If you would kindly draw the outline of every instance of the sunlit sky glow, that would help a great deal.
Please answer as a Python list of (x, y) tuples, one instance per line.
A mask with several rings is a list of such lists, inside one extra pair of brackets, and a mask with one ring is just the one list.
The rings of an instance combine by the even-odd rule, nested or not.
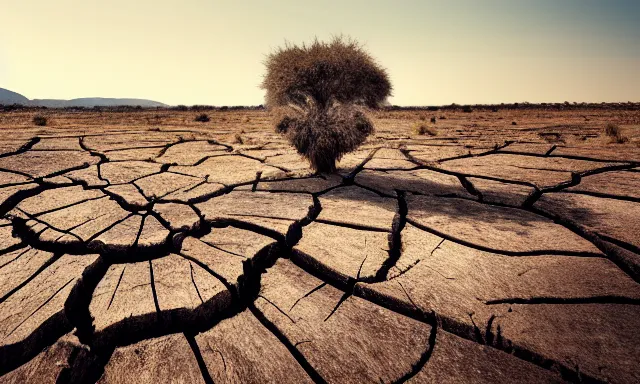
[(263, 103), (264, 90), (259, 89), (265, 55), (286, 40), (296, 43), (343, 34), (358, 39), (389, 72), (394, 88), (391, 103), (399, 105), (431, 105), (457, 103), (544, 102), (581, 101), (640, 101), (640, 1), (592, 0), (383, 1), (371, 0), (305, 2), (297, 0), (270, 1), (156, 0), (122, 0), (100, 1), (61, 0), (0, 0), (0, 86), (20, 93), (29, 98), (126, 97), (146, 98), (171, 104), (254, 105)]

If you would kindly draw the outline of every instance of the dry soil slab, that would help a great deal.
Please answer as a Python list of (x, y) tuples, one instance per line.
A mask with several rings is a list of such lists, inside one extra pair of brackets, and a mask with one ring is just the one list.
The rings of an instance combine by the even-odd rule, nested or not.
[(0, 142), (0, 382), (123, 383), (210, 382), (339, 383), (384, 382), (446, 383), (569, 382), (640, 382), (640, 338), (640, 225), (637, 150), (553, 144), (523, 128), (521, 142), (505, 143), (499, 126), (488, 127), (482, 136), (462, 125), (426, 138), (383, 130), (360, 149), (341, 158), (336, 174), (316, 174), (283, 139), (254, 125), (235, 143), (235, 130), (178, 127), (126, 128), (11, 130), (13, 137)]

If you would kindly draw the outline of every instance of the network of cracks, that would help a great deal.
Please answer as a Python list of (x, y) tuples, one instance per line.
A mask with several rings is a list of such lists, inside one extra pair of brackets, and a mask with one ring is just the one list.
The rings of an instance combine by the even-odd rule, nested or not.
[(315, 175), (298, 155), (278, 139), (257, 145), (230, 145), (187, 131), (123, 131), (80, 135), (44, 134), (24, 142), (5, 142), (0, 160), (0, 382), (116, 383), (125, 382), (408, 382), (640, 382), (640, 235), (640, 174), (637, 159), (604, 158), (542, 143), (507, 142), (501, 145), (472, 148), (426, 141), (394, 148), (369, 145), (339, 161), (337, 175)]

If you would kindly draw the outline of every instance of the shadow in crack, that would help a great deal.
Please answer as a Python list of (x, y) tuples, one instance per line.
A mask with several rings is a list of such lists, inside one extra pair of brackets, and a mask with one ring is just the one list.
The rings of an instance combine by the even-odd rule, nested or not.
[[(126, 316), (99, 330), (95, 329), (93, 316), (88, 310), (97, 284), (104, 276), (108, 264), (101, 260), (97, 266), (84, 274), (65, 304), (65, 316), (60, 315), (67, 327), (51, 335), (60, 336), (75, 326), (77, 335), (82, 343), (90, 348), (80, 348), (77, 355), (65, 370), (64, 377), (83, 378), (80, 382), (95, 382), (102, 374), (115, 349), (119, 347), (134, 344), (140, 341), (176, 333), (183, 333), (188, 337), (212, 328), (221, 321), (234, 316), (248, 307), (257, 298), (261, 283), (261, 276), (267, 268), (271, 267), (283, 251), (277, 244), (272, 243), (259, 250), (253, 257), (242, 262), (243, 272), (234, 284), (221, 279), (225, 288), (197, 306), (164, 309), (133, 316)], [(34, 357), (42, 348), (40, 343), (32, 352), (31, 345), (20, 345), (6, 352), (22, 353), (7, 361), (16, 367)], [(182, 256), (205, 268), (207, 266), (192, 257)], [(0, 348), (0, 359), (7, 360), (3, 354), (4, 350)], [(217, 273), (207, 268), (208, 272), (219, 278)], [(52, 336), (46, 346), (56, 341)]]
[(329, 209), (343, 209), (342, 215), (348, 215), (350, 205), (354, 208), (366, 209), (367, 205), (397, 212), (398, 205), (389, 203), (399, 198), (398, 191), (404, 192), (404, 198), (407, 203), (409, 215), (438, 216), (469, 220), (476, 220), (480, 222), (495, 224), (513, 222), (524, 224), (537, 221), (548, 221), (548, 219), (521, 207), (529, 196), (529, 189), (523, 190), (522, 185), (505, 183), (505, 187), (492, 194), (491, 202), (487, 202), (482, 193), (478, 192), (466, 179), (428, 170), (393, 172), (370, 171), (366, 170), (356, 175), (353, 185), (344, 185), (318, 195), (324, 210)]
[[(502, 246), (495, 247), (485, 243), (485, 249), (508, 253), (519, 254), (523, 252), (511, 252), (508, 244), (526, 242), (539, 253), (546, 249), (559, 254), (581, 241), (580, 237), (592, 243), (632, 276), (636, 275), (619, 254), (601, 242), (601, 234), (592, 232), (584, 227), (583, 223), (598, 223), (604, 216), (594, 208), (575, 203), (571, 198), (562, 202), (562, 213), (548, 212), (539, 208), (538, 200), (542, 194), (537, 190), (526, 196), (518, 184), (511, 191), (509, 185), (496, 191), (492, 197), (505, 203), (485, 201), (484, 196), (462, 177), (426, 170), (417, 176), (415, 171), (393, 172), (384, 172), (364, 170), (356, 176), (353, 185), (346, 184), (318, 195), (322, 208), (320, 221), (327, 221), (331, 224), (349, 226), (361, 212), (378, 210), (378, 216), (387, 211), (397, 214), (399, 205), (406, 204), (407, 211), (406, 218), (410, 223), (439, 236), (475, 247), (487, 242), (484, 235), (489, 234), (496, 235), (496, 239), (501, 239)], [(367, 215), (361, 215), (360, 229), (371, 229), (371, 225), (361, 218), (367, 219)], [(633, 245), (618, 243), (625, 250), (640, 254)], [(562, 246), (552, 239), (564, 236), (568, 246)], [(534, 240), (555, 245), (552, 249), (538, 246)], [(586, 252), (583, 245), (580, 252), (568, 252), (593, 255), (600, 254), (593, 251)], [(391, 220), (386, 220), (383, 228), (391, 232)], [(529, 204), (508, 204), (516, 199)], [(572, 212), (576, 214), (569, 217), (563, 212)]]

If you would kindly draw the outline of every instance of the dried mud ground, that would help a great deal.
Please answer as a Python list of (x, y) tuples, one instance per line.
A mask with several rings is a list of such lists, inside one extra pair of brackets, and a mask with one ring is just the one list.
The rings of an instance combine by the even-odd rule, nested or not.
[[(35, 111), (0, 112), (0, 383), (121, 383), (330, 382), (334, 383), (391, 382), (441, 383), (640, 382), (640, 112), (616, 110), (540, 110), (380, 112), (375, 115), (376, 132), (364, 146), (340, 160), (338, 174), (318, 175), (269, 127), (266, 111), (210, 111), (211, 121), (197, 124), (192, 111), (88, 112), (38, 111), (49, 119), (48, 127), (34, 127), (31, 121)], [(602, 134), (606, 123), (618, 124), (630, 141), (618, 145)], [(416, 135), (412, 127), (419, 122), (436, 129), (435, 135)]]

